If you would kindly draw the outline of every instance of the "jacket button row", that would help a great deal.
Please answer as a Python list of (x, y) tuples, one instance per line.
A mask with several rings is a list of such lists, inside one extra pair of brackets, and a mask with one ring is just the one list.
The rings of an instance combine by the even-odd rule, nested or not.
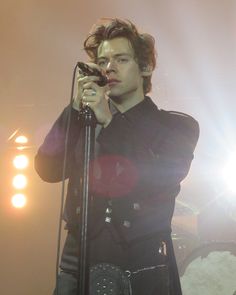
[(108, 207), (107, 206), (105, 213), (106, 211), (107, 216), (105, 218), (105, 222), (110, 223), (111, 223), (111, 218), (112, 208)]

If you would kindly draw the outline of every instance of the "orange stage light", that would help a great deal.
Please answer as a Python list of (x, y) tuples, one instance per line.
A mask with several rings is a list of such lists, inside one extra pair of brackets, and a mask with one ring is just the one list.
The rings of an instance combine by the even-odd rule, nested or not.
[(27, 184), (27, 180), (26, 176), (22, 174), (17, 174), (19, 175), (14, 176), (12, 183), (15, 188), (17, 189), (21, 189), (25, 188)]
[(23, 194), (16, 194), (12, 197), (11, 202), (13, 206), (13, 207), (18, 208), (22, 208), (26, 205), (27, 201), (26, 196)]
[(28, 166), (29, 162), (29, 160), (27, 156), (22, 154), (23, 155), (19, 155), (15, 156), (15, 158), (13, 160), (14, 167), (18, 169), (24, 169)]

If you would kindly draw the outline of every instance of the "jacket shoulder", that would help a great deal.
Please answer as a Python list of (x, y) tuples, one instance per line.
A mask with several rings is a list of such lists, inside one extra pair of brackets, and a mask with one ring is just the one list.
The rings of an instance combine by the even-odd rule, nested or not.
[(197, 141), (198, 141), (200, 129), (199, 130), (199, 125), (198, 121), (191, 116), (185, 113), (174, 111), (159, 110), (159, 114), (158, 117), (162, 124), (163, 124), (167, 127), (172, 130), (176, 133), (180, 135), (181, 134), (180, 138), (188, 138), (189, 141), (195, 146)]

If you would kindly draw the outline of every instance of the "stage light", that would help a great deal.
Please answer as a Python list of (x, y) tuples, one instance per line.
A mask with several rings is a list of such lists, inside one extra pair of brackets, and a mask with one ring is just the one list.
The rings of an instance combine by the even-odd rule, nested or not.
[(236, 167), (236, 153), (230, 156), (228, 161), (223, 170), (223, 177), (228, 187), (228, 189), (232, 191), (232, 192), (236, 192), (236, 171), (235, 173)]
[(26, 144), (28, 142), (28, 138), (26, 136), (22, 135), (17, 137), (16, 136), (15, 143), (22, 144)]
[(15, 188), (17, 189), (21, 189), (25, 188), (27, 184), (27, 180), (26, 176), (22, 174), (17, 174), (19, 175), (16, 175), (13, 179), (12, 183)]
[(22, 154), (23, 155), (19, 155), (15, 156), (14, 160), (13, 158), (13, 163), (15, 167), (15, 168), (20, 169), (24, 169), (28, 166), (29, 162), (29, 160), (27, 156)]
[(25, 195), (23, 194), (16, 194), (12, 197), (11, 201), (12, 205), (16, 208), (23, 208), (26, 204), (27, 201)]

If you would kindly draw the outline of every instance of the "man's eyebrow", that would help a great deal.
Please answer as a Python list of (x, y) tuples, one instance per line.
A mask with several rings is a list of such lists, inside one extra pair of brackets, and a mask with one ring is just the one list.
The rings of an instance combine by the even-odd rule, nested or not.
[[(131, 57), (132, 57), (131, 54), (127, 53), (117, 53), (119, 54), (115, 54), (114, 57), (126, 56)], [(98, 60), (103, 59), (107, 59), (107, 57), (103, 56), (101, 56), (96, 59)]]

